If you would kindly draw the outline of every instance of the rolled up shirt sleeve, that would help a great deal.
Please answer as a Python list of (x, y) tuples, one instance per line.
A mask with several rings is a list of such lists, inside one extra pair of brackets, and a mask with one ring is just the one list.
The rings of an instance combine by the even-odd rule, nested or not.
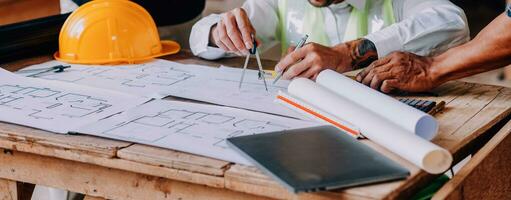
[[(276, 29), (278, 24), (277, 5), (277, 0), (248, 0), (244, 3), (242, 8), (246, 11), (249, 18), (257, 33), (257, 37), (264, 43), (268, 43), (275, 40)], [(209, 40), (211, 28), (220, 21), (222, 15), (212, 14), (198, 21), (192, 28), (189, 42), (193, 54), (205, 59), (212, 60), (228, 56), (234, 56), (230, 54), (219, 48), (209, 46)]]
[(220, 15), (216, 14), (212, 14), (206, 17), (205, 17), (197, 22), (192, 28), (191, 34), (189, 40), (191, 49), (193, 54), (202, 58), (212, 60), (224, 57), (226, 53), (222, 49), (214, 47), (209, 46), (209, 39), (211, 28), (220, 21)]
[(406, 51), (425, 56), (439, 54), (455, 46), (465, 43), (470, 39), (468, 26), (465, 14), (462, 9), (456, 6), (447, 0), (403, 0), (402, 20), (392, 25), (381, 30), (368, 35), (365, 38), (373, 42), (377, 48), (378, 56), (381, 58), (395, 51)]

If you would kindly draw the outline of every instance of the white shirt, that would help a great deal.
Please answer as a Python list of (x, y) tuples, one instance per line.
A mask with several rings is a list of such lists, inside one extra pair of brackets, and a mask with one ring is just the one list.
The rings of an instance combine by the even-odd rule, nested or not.
[(61, 15), (62, 14), (69, 13), (77, 9), (79, 7), (71, 0), (60, 0)]
[[(462, 9), (447, 0), (393, 0), (393, 7), (396, 23), (384, 28), (381, 20), (383, 0), (373, 0), (374, 8), (369, 11), (370, 21), (369, 34), (365, 37), (375, 44), (379, 57), (383, 57), (395, 51), (405, 51), (415, 53), (419, 55), (433, 55), (441, 53), (453, 47), (469, 41), (469, 31), (466, 17)], [(257, 32), (257, 36), (264, 42), (262, 46), (269, 46), (268, 44), (276, 41), (276, 32), (278, 24), (278, 0), (247, 0), (242, 7), (245, 9), (253, 25)], [(190, 46), (194, 55), (207, 59), (217, 59), (229, 55), (219, 48), (208, 46), (211, 27), (220, 21), (221, 16), (217, 14), (212, 14), (200, 20), (193, 26), (190, 38)], [(351, 11), (351, 6), (361, 9), (365, 6), (365, 0), (347, 0), (341, 3), (330, 5), (331, 14), (325, 14), (326, 31), (332, 44), (341, 43)]]

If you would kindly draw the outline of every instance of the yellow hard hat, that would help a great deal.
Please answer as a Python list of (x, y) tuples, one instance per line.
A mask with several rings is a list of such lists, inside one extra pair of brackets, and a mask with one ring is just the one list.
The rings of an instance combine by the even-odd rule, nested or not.
[(172, 54), (179, 52), (180, 48), (178, 43), (171, 41), (160, 41), (159, 35), (155, 24), (149, 13), (142, 7), (128, 0), (97, 0), (86, 3), (73, 12), (65, 22), (61, 30), (59, 38), (59, 51), (54, 54), (55, 59), (69, 63), (86, 64), (101, 64), (134, 63), (144, 61), (156, 57)]

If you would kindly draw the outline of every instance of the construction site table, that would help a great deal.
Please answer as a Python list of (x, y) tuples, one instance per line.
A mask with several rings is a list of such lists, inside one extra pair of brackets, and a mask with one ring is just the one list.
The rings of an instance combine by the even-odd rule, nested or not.
[[(33, 184), (48, 186), (85, 194), (90, 199), (151, 199), (406, 199), (427, 185), (438, 176), (429, 174), (381, 147), (368, 140), (360, 140), (410, 170), (411, 175), (404, 180), (325, 192), (296, 194), (290, 193), (281, 185), (255, 168), (182, 152), (84, 135), (61, 135), (22, 126), (5, 123), (0, 123), (0, 199), (16, 199), (25, 197)], [(454, 155), (455, 164), (475, 152), (491, 138), (509, 119), (511, 112), (511, 90), (501, 87), (460, 82), (450, 82), (433, 91), (437, 96), (407, 96), (405, 97), (447, 102), (444, 110), (435, 115), (440, 125), (439, 133), (433, 142), (449, 150)], [(242, 65), (243, 58), (224, 59), (217, 62), (205, 61), (194, 57), (188, 52), (184, 51), (176, 55), (164, 57), (164, 59), (190, 64), (201, 64), (217, 67), (221, 64), (238, 67)], [(49, 60), (51, 56), (45, 56), (8, 63), (3, 67), (11, 71)], [(275, 62), (265, 60), (262, 65), (271, 69)]]

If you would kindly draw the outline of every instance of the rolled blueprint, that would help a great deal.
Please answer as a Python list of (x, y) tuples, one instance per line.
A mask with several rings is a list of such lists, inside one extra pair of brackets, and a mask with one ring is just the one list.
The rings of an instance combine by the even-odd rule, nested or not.
[(438, 130), (438, 122), (430, 115), (403, 103), (395, 99), (366, 86), (332, 70), (324, 70), (317, 77), (316, 83), (345, 98), (353, 102), (357, 102), (357, 104), (388, 120), (397, 125), (402, 127), (406, 130), (419, 136), (425, 139), (430, 140), (434, 138)]
[(299, 78), (292, 81), (288, 88), (288, 92), (295, 97), (315, 107), (314, 109), (325, 111), (338, 118), (345, 120), (350, 123), (359, 128), (363, 135), (373, 141), (430, 173), (437, 174), (446, 171), (450, 166), (452, 162), (452, 155), (446, 150), (412, 133), (400, 126), (364, 107), (344, 97), (332, 92), (328, 89), (307, 79)]

